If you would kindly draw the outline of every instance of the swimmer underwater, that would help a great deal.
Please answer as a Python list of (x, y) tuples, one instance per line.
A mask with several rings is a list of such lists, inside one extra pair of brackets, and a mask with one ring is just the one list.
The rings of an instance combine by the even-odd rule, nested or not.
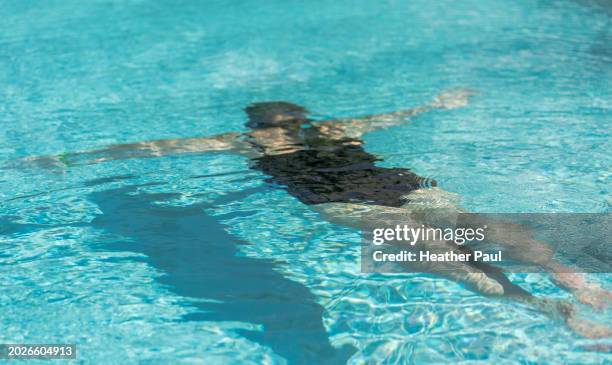
[[(316, 121), (308, 118), (306, 108), (287, 102), (265, 102), (252, 104), (245, 108), (249, 131), (245, 133), (229, 133), (208, 137), (158, 140), (117, 145), (86, 152), (66, 153), (58, 156), (34, 157), (27, 159), (39, 165), (61, 167), (90, 164), (119, 159), (156, 157), (174, 154), (223, 151), (249, 157), (252, 169), (259, 170), (267, 176), (266, 181), (282, 187), (290, 194), (319, 213), (328, 221), (355, 228), (360, 221), (380, 221), (392, 217), (404, 219), (416, 211), (422, 212), (425, 206), (434, 206), (445, 211), (464, 212), (453, 204), (450, 193), (446, 193), (437, 187), (435, 181), (425, 179), (404, 168), (385, 168), (375, 165), (379, 159), (365, 150), (360, 136), (368, 132), (400, 124), (420, 114), (436, 109), (452, 109), (466, 106), (473, 92), (469, 90), (451, 90), (440, 93), (428, 104), (411, 109), (350, 119)], [(583, 321), (577, 317), (575, 306), (569, 302), (534, 296), (509, 280), (500, 269), (471, 262), (449, 262), (413, 268), (458, 282), (483, 295), (503, 297), (529, 304), (551, 317), (565, 322), (574, 332), (589, 338), (612, 337), (612, 331), (606, 327)], [(487, 222), (490, 231), (489, 238), (504, 247), (505, 254), (515, 261), (534, 264), (550, 273), (556, 284), (572, 293), (579, 302), (601, 309), (612, 298), (611, 294), (553, 259), (552, 250), (544, 243), (536, 240), (527, 232), (522, 235), (513, 234), (512, 239), (504, 234), (507, 223)], [(432, 250), (471, 250), (465, 246), (459, 247), (451, 242), (428, 242)]]

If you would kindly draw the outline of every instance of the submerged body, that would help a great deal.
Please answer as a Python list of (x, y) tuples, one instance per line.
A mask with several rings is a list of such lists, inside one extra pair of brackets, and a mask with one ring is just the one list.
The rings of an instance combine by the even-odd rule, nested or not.
[[(250, 131), (246, 133), (231, 133), (210, 137), (152, 141), (121, 145), (88, 152), (63, 154), (58, 157), (32, 159), (39, 163), (63, 166), (96, 163), (114, 159), (155, 157), (170, 154), (227, 151), (251, 158), (251, 167), (267, 175), (266, 181), (284, 189), (290, 194), (322, 215), (326, 220), (346, 226), (359, 228), (359, 222), (408, 221), (414, 219), (413, 212), (436, 209), (447, 215), (463, 212), (453, 201), (453, 195), (437, 188), (435, 182), (421, 177), (406, 168), (385, 168), (376, 165), (378, 159), (363, 148), (362, 135), (370, 131), (399, 124), (411, 117), (433, 109), (452, 109), (466, 105), (471, 92), (466, 89), (440, 93), (431, 103), (424, 106), (396, 112), (342, 120), (314, 121), (306, 117), (306, 109), (287, 102), (255, 103), (246, 108)], [(474, 258), (474, 252), (468, 246), (458, 246), (451, 242), (441, 240), (427, 243), (432, 255), (448, 252), (472, 256), (470, 260), (438, 263), (434, 265), (415, 264), (412, 270), (433, 273), (466, 285), (479, 293), (490, 295), (502, 295), (533, 305), (552, 317), (560, 317), (575, 331), (587, 337), (604, 337), (610, 335), (610, 330), (577, 320), (572, 306), (567, 303), (535, 297), (510, 281), (500, 269)], [(505, 247), (504, 253), (514, 260), (537, 265), (552, 274), (556, 283), (572, 292), (579, 301), (596, 306), (612, 296), (554, 260), (547, 245), (534, 239), (529, 233), (506, 236), (508, 224), (489, 221), (490, 237)]]

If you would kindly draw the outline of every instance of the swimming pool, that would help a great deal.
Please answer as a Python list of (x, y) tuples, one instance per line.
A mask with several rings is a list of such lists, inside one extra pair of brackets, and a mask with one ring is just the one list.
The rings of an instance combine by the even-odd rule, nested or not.
[[(442, 89), (467, 86), (479, 92), (467, 108), (424, 114), (410, 123), (366, 135), (366, 148), (385, 160), (380, 165), (408, 167), (460, 196), (463, 207), (476, 212), (610, 212), (612, 57), (609, 4), (585, 1), (309, 1), (88, 1), (3, 2), (0, 11), (0, 160), (14, 161), (23, 157), (92, 149), (110, 144), (245, 131), (243, 107), (254, 101), (287, 100), (306, 106), (316, 118), (357, 116), (422, 105)], [(0, 181), (0, 343), (76, 343), (83, 363), (355, 363), (453, 363), (457, 362), (546, 363), (606, 363), (611, 355), (585, 349), (592, 343), (524, 305), (481, 297), (452, 282), (420, 274), (365, 276), (359, 272), (359, 233), (328, 223), (277, 186), (264, 183), (264, 175), (249, 169), (245, 158), (215, 153), (123, 160), (56, 171), (3, 166)], [(516, 275), (512, 279), (530, 292), (553, 297), (566, 297), (545, 275)], [(610, 324), (609, 313), (596, 318)]]

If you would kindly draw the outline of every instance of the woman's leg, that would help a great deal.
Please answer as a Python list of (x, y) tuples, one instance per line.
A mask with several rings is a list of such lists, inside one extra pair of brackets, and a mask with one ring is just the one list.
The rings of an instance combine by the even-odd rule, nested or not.
[[(463, 284), (477, 292), (489, 296), (503, 296), (507, 298), (531, 305), (550, 317), (562, 320), (575, 332), (585, 337), (594, 338), (608, 337), (612, 334), (609, 328), (584, 321), (576, 316), (577, 311), (571, 303), (567, 302), (534, 296), (509, 281), (500, 269), (486, 264), (474, 265), (468, 263), (458, 262), (446, 263), (438, 262), (433, 265), (413, 266), (409, 270), (435, 274), (454, 281)], [(453, 212), (462, 213), (463, 211), (457, 208), (449, 209), (450, 205), (436, 213), (426, 208), (426, 204), (417, 204), (417, 206), (407, 206), (400, 208), (360, 204), (334, 203), (327, 203), (310, 206), (316, 211), (322, 215), (324, 219), (333, 223), (357, 229), (364, 229), (368, 227), (389, 227), (398, 223), (407, 224), (413, 223), (419, 226), (423, 223), (413, 221), (415, 212), (419, 213), (416, 217), (421, 217), (423, 212), (435, 215), (442, 211), (445, 220), (453, 220)], [(436, 252), (446, 252), (457, 248), (456, 244), (442, 241), (432, 242), (428, 241), (428, 250)], [(438, 209), (443, 205), (440, 199), (441, 194), (435, 194), (437, 201), (433, 205)], [(469, 251), (469, 247), (463, 246), (461, 252)], [(543, 246), (536, 249), (545, 251)], [(516, 253), (518, 258), (524, 257)]]
[(505, 257), (524, 264), (533, 265), (551, 274), (552, 278), (555, 283), (571, 292), (579, 302), (601, 309), (612, 301), (612, 293), (603, 289), (597, 284), (589, 281), (584, 273), (576, 273), (576, 270), (565, 265), (555, 259), (553, 250), (548, 244), (534, 238), (530, 228), (520, 225), (491, 219), (489, 215), (478, 215), (460, 214), (468, 212), (458, 206), (458, 195), (450, 193), (436, 187), (437, 188), (419, 189), (411, 193), (406, 197), (410, 201), (404, 208), (422, 213), (419, 215), (431, 224), (438, 226), (446, 224), (457, 225), (457, 219), (461, 220), (460, 224), (464, 224), (481, 227), (487, 226), (487, 239), (501, 246)]

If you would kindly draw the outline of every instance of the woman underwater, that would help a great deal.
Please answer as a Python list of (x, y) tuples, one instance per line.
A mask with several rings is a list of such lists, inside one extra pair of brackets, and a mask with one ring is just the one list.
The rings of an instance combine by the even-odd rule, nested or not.
[[(118, 145), (88, 152), (68, 153), (56, 157), (31, 158), (40, 163), (51, 163), (62, 167), (103, 162), (117, 159), (155, 157), (173, 154), (224, 151), (248, 157), (252, 168), (266, 174), (267, 181), (282, 187), (290, 194), (322, 215), (325, 219), (338, 224), (359, 228), (355, 222), (408, 219), (415, 210), (422, 213), (424, 208), (444, 212), (464, 212), (452, 204), (451, 195), (436, 187), (435, 181), (425, 179), (405, 168), (384, 168), (376, 165), (377, 158), (364, 149), (361, 137), (364, 133), (400, 124), (410, 118), (434, 109), (452, 109), (466, 106), (472, 93), (468, 90), (451, 90), (439, 94), (428, 104), (412, 109), (351, 119), (316, 121), (308, 118), (306, 108), (287, 102), (272, 102), (254, 103), (246, 108), (248, 133), (230, 133), (209, 137), (158, 140)], [(480, 293), (490, 296), (502, 296), (533, 305), (550, 316), (561, 319), (576, 332), (587, 337), (606, 337), (610, 335), (609, 329), (579, 320), (574, 306), (569, 303), (534, 296), (514, 284), (497, 268), (472, 262), (455, 262), (416, 266), (412, 270), (432, 273), (459, 282)], [(554, 260), (551, 249), (545, 244), (532, 238), (528, 231), (506, 237), (508, 223), (486, 222), (490, 232), (489, 238), (504, 247), (504, 253), (514, 260), (538, 266), (550, 273), (557, 284), (571, 292), (579, 302), (602, 308), (604, 302), (610, 299), (610, 294)], [(457, 246), (449, 242), (427, 242), (435, 250), (455, 250)]]

